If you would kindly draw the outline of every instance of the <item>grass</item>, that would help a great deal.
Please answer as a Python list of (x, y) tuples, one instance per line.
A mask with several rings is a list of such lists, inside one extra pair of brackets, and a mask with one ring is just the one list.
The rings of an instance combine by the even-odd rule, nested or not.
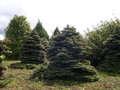
[[(31, 80), (29, 79), (33, 72), (33, 70), (21, 69), (12, 69), (8, 68), (7, 71), (13, 75), (14, 77), (12, 82), (5, 87), (4, 88), (0, 88), (0, 90), (120, 90), (120, 75), (112, 73), (106, 73), (100, 72), (99, 77), (100, 75), (100, 80), (96, 82), (88, 83), (82, 83), (74, 81), (66, 81), (60, 80), (48, 81), (42, 80), (44, 81)], [(18, 61), (5, 61), (4, 60), (3, 65), (7, 65), (8, 66), (13, 63), (20, 62)]]

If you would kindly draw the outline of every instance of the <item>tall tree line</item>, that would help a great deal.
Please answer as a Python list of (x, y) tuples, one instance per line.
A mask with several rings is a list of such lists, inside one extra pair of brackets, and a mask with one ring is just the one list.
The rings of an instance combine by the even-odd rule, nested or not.
[[(67, 26), (64, 30), (60, 31), (58, 27), (55, 30), (49, 41), (49, 36), (47, 32), (40, 21), (39, 20), (34, 28), (34, 32), (35, 30), (38, 36), (39, 36), (40, 40), (38, 39), (39, 42), (41, 42), (42, 46), (45, 50), (46, 56), (46, 58), (49, 58), (49, 60), (60, 60), (64, 59), (69, 60), (74, 58), (78, 59), (83, 58), (87, 60), (90, 60), (92, 65), (96, 67), (102, 67), (104, 66), (103, 63), (109, 61), (109, 65), (110, 63), (111, 60), (111, 62), (118, 62), (116, 61), (119, 56), (119, 54), (115, 55), (112, 53), (115, 60), (116, 57), (116, 60), (114, 61), (113, 58), (109, 59), (108, 60), (108, 56), (110, 58), (110, 52), (115, 52), (119, 52), (119, 42), (119, 37), (116, 36), (119, 36), (120, 20), (116, 18), (115, 20), (105, 21), (103, 22), (99, 25), (94, 28), (93, 29), (92, 31), (88, 31), (85, 36), (86, 37), (82, 37), (82, 35), (76, 35), (79, 33), (76, 33), (75, 28)], [(13, 59), (20, 59), (19, 57), (23, 52), (23, 48), (27, 50), (27, 39), (29, 42), (30, 37), (30, 35), (34, 36), (34, 35), (30, 26), (30, 25), (25, 16), (20, 16), (16, 15), (12, 18), (14, 19), (11, 19), (9, 24), (5, 31), (6, 38), (4, 39), (9, 42), (8, 43), (7, 46), (11, 49), (12, 55), (7, 55)], [(118, 49), (118, 51), (114, 50), (116, 48), (111, 48), (113, 47), (112, 45), (114, 44)], [(33, 42), (34, 42), (36, 38), (33, 38)], [(73, 38), (69, 38), (70, 35)], [(79, 37), (81, 37), (81, 40), (79, 40)], [(31, 40), (30, 42), (32, 42), (32, 38)], [(80, 47), (79, 44), (81, 45)], [(80, 48), (75, 48), (78, 47)], [(112, 47), (107, 47), (110, 46)], [(110, 65), (109, 66), (113, 67)], [(108, 64), (106, 63), (107, 64), (106, 67)]]
[[(18, 59), (20, 58), (21, 50), (23, 46), (23, 43), (32, 31), (32, 30), (28, 21), (27, 22), (27, 18), (25, 16), (21, 16), (15, 15), (10, 21), (8, 26), (7, 27), (5, 31), (5, 39), (9, 41), (8, 46), (10, 48), (11, 48), (12, 53), (8, 58), (14, 59)], [(46, 45), (48, 44), (47, 40), (49, 40), (49, 37), (45, 29), (43, 28), (42, 23), (40, 23), (39, 19), (38, 22), (35, 27), (34, 30), (36, 30), (39, 36), (45, 40), (42, 40), (45, 46)], [(46, 47), (47, 49), (47, 46)]]

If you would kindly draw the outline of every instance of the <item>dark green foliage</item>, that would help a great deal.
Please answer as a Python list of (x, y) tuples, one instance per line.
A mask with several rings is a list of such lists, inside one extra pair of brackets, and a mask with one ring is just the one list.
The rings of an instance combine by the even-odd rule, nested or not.
[(39, 36), (35, 30), (32, 31), (32, 32), (27, 38), (24, 42), (23, 44), (21, 57), (20, 58), (22, 62), (23, 63), (38, 64), (43, 63), (46, 59), (47, 55), (46, 57), (46, 47), (43, 43), (43, 39), (39, 37)]
[(113, 35), (111, 35), (111, 37), (106, 41), (104, 50), (106, 54), (106, 56), (104, 62), (102, 62), (102, 63), (99, 67), (103, 68), (103, 70), (111, 72), (119, 72), (120, 74), (120, 25), (116, 27), (114, 31)]
[(21, 52), (22, 43), (25, 38), (31, 31), (30, 25), (29, 25), (28, 21), (27, 21), (25, 16), (21, 16), (15, 15), (11, 21), (10, 22), (7, 28), (5, 33), (6, 35), (6, 40), (7, 38), (10, 42), (9, 46), (11, 49), (13, 53), (11, 57), (13, 59), (19, 59), (19, 56)]
[(9, 53), (10, 53), (10, 49), (6, 46), (6, 42), (1, 40), (0, 41), (0, 78), (1, 78), (3, 74), (3, 70), (5, 70), (5, 69), (2, 64), (2, 62), (5, 58), (5, 55)]
[[(4, 44), (2, 40), (0, 40), (0, 55), (3, 55), (5, 51), (6, 47)], [(0, 59), (0, 61), (1, 61), (1, 60)]]
[(79, 33), (77, 33), (74, 27), (71, 27), (67, 26), (62, 32), (62, 34), (60, 34), (56, 35), (53, 39), (53, 40), (52, 44), (53, 43), (50, 50), (49, 51), (49, 56), (51, 60), (71, 60), (75, 59), (80, 60), (78, 59), (82, 60), (84, 58), (85, 46), (84, 48), (85, 44), (82, 37)]
[(75, 28), (67, 26), (62, 32), (62, 33), (53, 38), (53, 43), (51, 49), (49, 51), (49, 55), (51, 62), (47, 69), (43, 69), (45, 68), (36, 71), (34, 74), (34, 77), (38, 77), (40, 79), (56, 79), (71, 80), (88, 81), (94, 81), (98, 80), (97, 73), (96, 69), (90, 65), (89, 61), (84, 61), (84, 54), (85, 50), (84, 48), (85, 44), (82, 37), (79, 33), (77, 33)]
[(5, 55), (9, 53), (11, 53), (10, 48), (7, 47), (7, 43), (6, 40), (0, 40), (0, 55)]
[(2, 71), (5, 69), (3, 67), (0, 63), (0, 79), (3, 73)]
[(18, 62), (20, 63), (14, 63), (9, 66), (10, 68), (15, 69), (35, 69), (39, 67), (39, 65), (33, 64), (25, 64)]
[(52, 43), (53, 45), (53, 39), (57, 36), (61, 34), (61, 32), (60, 32), (58, 27), (56, 27), (56, 28), (53, 33), (53, 34), (50, 39), (49, 42), (51, 47), (52, 45), (53, 47)]
[(50, 49), (49, 41), (47, 39), (41, 38), (41, 42), (45, 49), (48, 50), (49, 47)]
[(57, 35), (61, 33), (58, 27), (56, 27), (56, 29), (54, 31), (52, 36)]
[(93, 29), (93, 31), (87, 33), (86, 36), (86, 40), (87, 44), (86, 49), (87, 51), (86, 56), (88, 60), (90, 60), (93, 66), (99, 66), (97, 65), (101, 64), (102, 60), (103, 62), (105, 58), (104, 45), (104, 44), (108, 38), (112, 35), (115, 30), (115, 28), (119, 27), (120, 23), (119, 19), (114, 19), (116, 20), (107, 21), (100, 23), (102, 24), (98, 26)]
[(12, 52), (10, 48), (8, 46), (8, 40), (0, 40), (0, 63), (1, 61), (2, 60), (12, 54)]
[(69, 60), (71, 61), (68, 61), (64, 62), (66, 61), (51, 63), (46, 70), (46, 68), (45, 68), (38, 70), (35, 72), (33, 77), (38, 77), (40, 79), (48, 79), (52, 80), (56, 79), (67, 80), (74, 80), (84, 82), (88, 81), (86, 82), (96, 81), (98, 80), (97, 71), (93, 66), (89, 65), (77, 60)]
[(34, 30), (36, 30), (38, 34), (41, 38), (45, 38), (45, 39), (49, 40), (49, 36), (45, 29), (43, 28), (42, 23), (40, 23), (39, 19), (38, 22), (35, 27)]

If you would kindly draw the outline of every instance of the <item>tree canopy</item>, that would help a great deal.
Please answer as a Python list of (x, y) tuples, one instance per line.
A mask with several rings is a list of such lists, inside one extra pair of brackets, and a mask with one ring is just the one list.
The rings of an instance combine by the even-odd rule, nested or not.
[(120, 72), (120, 25), (116, 27), (114, 31), (113, 35), (111, 35), (105, 43), (104, 49), (105, 55), (105, 60), (99, 65), (100, 69), (104, 69), (102, 70), (107, 71), (112, 72), (110, 71), (115, 72)]
[(61, 33), (58, 27), (56, 27), (53, 33), (53, 36)]
[(40, 21), (39, 19), (38, 22), (35, 27), (34, 30), (36, 30), (38, 34), (41, 38), (45, 38), (45, 39), (49, 40), (49, 36), (47, 32), (43, 27), (41, 22)]
[[(84, 45), (84, 41), (81, 35), (77, 32), (76, 31), (74, 27), (69, 27), (69, 24), (62, 32), (62, 34), (58, 34), (54, 39), (53, 37), (53, 44), (49, 52), (53, 52), (49, 54), (52, 61), (53, 60), (62, 60), (66, 59), (64, 60), (75, 59), (80, 59), (84, 58), (83, 54), (85, 49), (83, 48), (85, 48)], [(61, 56), (62, 54), (62, 58)]]
[(26, 17), (24, 16), (20, 16), (16, 15), (12, 18), (14, 19), (11, 19), (9, 24), (7, 28), (6, 29), (6, 33), (5, 31), (6, 37), (9, 41), (10, 39), (10, 43), (11, 42), (9, 46), (11, 49), (13, 53), (11, 57), (14, 59), (18, 59), (21, 51), (22, 43), (22, 42), (25, 38), (31, 31), (30, 25), (26, 19)]
[(91, 60), (92, 64), (92, 65), (97, 66), (100, 64), (101, 64), (102, 60), (103, 62), (105, 58), (104, 45), (108, 38), (112, 35), (115, 30), (115, 28), (119, 27), (120, 23), (119, 19), (114, 19), (116, 20), (105, 21), (101, 23), (101, 24), (96, 27), (93, 28), (93, 30), (86, 33), (86, 39), (85, 37), (87, 45), (86, 48), (87, 52), (86, 55), (87, 59)]

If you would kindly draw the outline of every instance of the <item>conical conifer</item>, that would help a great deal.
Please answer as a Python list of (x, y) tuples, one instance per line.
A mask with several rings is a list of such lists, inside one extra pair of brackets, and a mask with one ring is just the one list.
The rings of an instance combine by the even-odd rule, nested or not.
[(47, 32), (43, 27), (41, 22), (40, 21), (39, 19), (38, 22), (35, 27), (34, 30), (36, 30), (38, 34), (41, 38), (45, 38), (45, 39), (49, 40), (49, 36)]
[(22, 63), (31, 63), (32, 65), (32, 63), (36, 64), (43, 63), (46, 59), (46, 50), (44, 45), (43, 44), (43, 39), (39, 37), (39, 36), (35, 30), (34, 29), (30, 35), (29, 35), (25, 41), (24, 41), (22, 50), (21, 59)]
[(51, 62), (47, 69), (39, 70), (34, 74), (40, 78), (41, 78), (42, 73), (44, 77), (42, 78), (51, 79), (57, 79), (78, 80), (90, 81), (94, 81), (98, 79), (97, 76), (97, 72), (95, 68), (90, 65), (89, 61), (86, 61), (84, 55), (85, 49), (84, 45), (85, 43), (82, 37), (76, 30), (74, 27), (67, 26), (62, 32), (62, 33), (58, 35), (54, 38), (53, 39), (53, 43), (51, 49), (49, 51), (49, 57), (51, 61)]
[(53, 33), (53, 36), (61, 33), (58, 27), (57, 26)]

